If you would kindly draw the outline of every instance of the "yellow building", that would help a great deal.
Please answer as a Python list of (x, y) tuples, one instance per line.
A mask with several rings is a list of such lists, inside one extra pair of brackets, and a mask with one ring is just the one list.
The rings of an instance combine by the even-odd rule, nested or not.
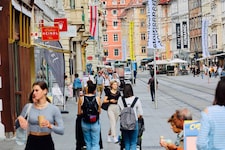
[(147, 31), (147, 24), (146, 20), (147, 18), (146, 11), (146, 7), (140, 2), (136, 3), (136, 2), (131, 1), (127, 7), (124, 10), (120, 17), (122, 26), (121, 33), (122, 31), (122, 47), (124, 50), (125, 55), (125, 59), (129, 59), (137, 62), (138, 66), (140, 65), (141, 60), (147, 57), (147, 40), (148, 42), (147, 36), (148, 38)]

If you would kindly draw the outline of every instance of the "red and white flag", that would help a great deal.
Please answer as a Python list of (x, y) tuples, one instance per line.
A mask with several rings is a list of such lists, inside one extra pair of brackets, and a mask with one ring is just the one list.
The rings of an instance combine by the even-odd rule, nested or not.
[(97, 29), (97, 18), (98, 20), (97, 6), (92, 5), (91, 7), (90, 5), (90, 32), (91, 36), (95, 37), (97, 32), (96, 33)]

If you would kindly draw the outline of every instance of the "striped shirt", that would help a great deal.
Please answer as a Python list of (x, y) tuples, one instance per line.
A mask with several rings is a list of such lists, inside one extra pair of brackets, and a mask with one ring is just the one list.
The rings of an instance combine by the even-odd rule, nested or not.
[(201, 113), (202, 118), (201, 119), (201, 126), (197, 139), (197, 149), (200, 150), (225, 150), (225, 140), (224, 142), (225, 136), (225, 107), (223, 106), (216, 105), (208, 107), (208, 113), (204, 112)]

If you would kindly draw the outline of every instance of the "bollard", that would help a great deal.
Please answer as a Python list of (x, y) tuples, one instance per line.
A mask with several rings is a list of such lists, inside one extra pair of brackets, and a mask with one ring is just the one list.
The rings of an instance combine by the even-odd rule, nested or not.
[(3, 111), (2, 99), (0, 99), (0, 140), (4, 140), (5, 138), (5, 127), (2, 123), (1, 116), (2, 109)]

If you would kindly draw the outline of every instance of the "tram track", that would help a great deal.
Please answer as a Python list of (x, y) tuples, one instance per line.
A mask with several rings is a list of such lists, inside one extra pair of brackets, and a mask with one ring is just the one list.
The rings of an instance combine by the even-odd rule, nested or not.
[[(159, 92), (172, 98), (179, 102), (184, 104), (193, 109), (197, 111), (201, 111), (203, 109), (207, 106), (212, 104), (212, 101), (214, 97), (214, 93), (215, 89), (208, 87), (196, 84), (190, 83), (186, 81), (174, 80), (176, 79), (165, 76), (158, 76), (159, 84)], [(142, 78), (139, 78), (139, 81), (146, 85), (146, 79)]]
[(177, 80), (174, 80), (166, 76), (161, 77), (159, 75), (158, 78), (159, 76), (159, 80), (163, 80), (168, 82), (182, 86), (184, 86), (188, 88), (193, 89), (197, 91), (202, 92), (204, 93), (213, 95), (215, 90), (216, 89), (214, 89), (204, 86), (200, 84), (190, 84), (189, 82)]

